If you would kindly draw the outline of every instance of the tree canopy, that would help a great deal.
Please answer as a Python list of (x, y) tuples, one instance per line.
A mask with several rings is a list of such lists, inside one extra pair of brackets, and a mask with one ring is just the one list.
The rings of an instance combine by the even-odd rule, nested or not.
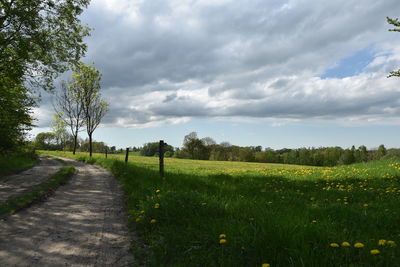
[[(387, 22), (395, 27), (395, 28), (388, 30), (391, 31), (400, 32), (400, 22), (398, 18), (394, 19), (387, 17)], [(390, 73), (388, 77), (400, 77), (400, 69), (395, 71), (390, 72)]]
[(89, 28), (81, 25), (79, 17), (90, 0), (0, 0), (0, 128), (0, 154), (10, 151), (15, 150), (24, 138), (25, 133), (33, 126), (32, 109), (37, 99), (33, 97), (32, 90), (40, 88), (46, 90), (54, 89), (53, 81), (60, 73), (65, 71), (77, 64), (86, 51), (86, 45), (82, 39), (89, 34)]

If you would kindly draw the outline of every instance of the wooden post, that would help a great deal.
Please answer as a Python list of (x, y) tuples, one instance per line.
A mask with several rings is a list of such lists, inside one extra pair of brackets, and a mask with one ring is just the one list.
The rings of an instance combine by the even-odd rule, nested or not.
[(107, 160), (107, 156), (108, 152), (106, 147), (105, 152), (105, 157)]
[(162, 140), (160, 140), (159, 145), (159, 166), (160, 176), (163, 177), (164, 177), (164, 141)]
[(126, 152), (125, 163), (129, 162), (128, 161), (129, 149), (129, 148), (130, 147), (126, 148)]

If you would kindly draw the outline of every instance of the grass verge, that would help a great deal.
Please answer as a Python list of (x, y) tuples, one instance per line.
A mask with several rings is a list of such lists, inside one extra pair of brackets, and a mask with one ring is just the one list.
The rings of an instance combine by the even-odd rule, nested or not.
[(243, 165), (237, 171), (232, 169), (209, 171), (207, 164), (218, 164), (205, 162), (201, 169), (196, 167), (194, 161), (192, 170), (181, 168), (186, 162), (177, 160), (166, 173), (165, 179), (160, 179), (157, 169), (134, 163), (126, 163), (117, 159), (106, 159), (101, 155), (96, 155), (91, 159), (82, 154), (74, 156), (64, 153), (60, 155), (98, 164), (109, 169), (121, 182), (125, 194), (130, 224), (145, 242), (145, 251), (138, 245), (134, 250), (139, 265), (158, 266), (261, 266), (263, 263), (278, 266), (398, 266), (400, 235), (400, 211), (400, 163), (386, 161), (340, 167), (311, 169), (307, 167), (279, 168), (265, 164), (261, 169)]
[(75, 168), (72, 166), (64, 166), (60, 168), (61, 169), (45, 182), (39, 186), (39, 188), (32, 191), (20, 197), (15, 198), (0, 204), (0, 218), (7, 214), (12, 214), (20, 210), (29, 206), (35, 202), (42, 200), (46, 198), (52, 194), (58, 187), (66, 182), (75, 172)]
[(24, 153), (12, 154), (14, 155), (1, 156), (0, 159), (0, 178), (4, 176), (22, 171), (30, 168), (37, 164), (39, 160), (38, 159), (36, 154), (32, 152), (22, 152)]

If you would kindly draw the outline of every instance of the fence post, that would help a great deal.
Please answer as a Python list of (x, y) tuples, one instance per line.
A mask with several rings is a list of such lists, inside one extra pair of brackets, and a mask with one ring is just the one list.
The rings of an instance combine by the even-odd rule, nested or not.
[(159, 167), (160, 175), (163, 179), (164, 175), (164, 141), (162, 140), (160, 140), (159, 145)]
[(128, 162), (129, 148), (130, 147), (126, 148), (126, 152), (125, 161), (126, 164)]
[(108, 152), (106, 147), (105, 152), (105, 157), (107, 160), (107, 156)]

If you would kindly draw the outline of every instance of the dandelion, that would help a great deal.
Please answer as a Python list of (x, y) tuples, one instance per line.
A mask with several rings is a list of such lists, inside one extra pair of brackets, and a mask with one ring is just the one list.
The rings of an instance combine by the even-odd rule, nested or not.
[(341, 243), (341, 246), (346, 247), (350, 247), (351, 246), (349, 242), (345, 241)]
[(266, 263), (264, 263), (263, 262), (262, 267), (270, 267), (270, 264)]
[(135, 222), (136, 221), (138, 224), (141, 220), (141, 219), (140, 217), (136, 218)]
[(161, 206), (160, 205), (159, 203), (155, 203), (154, 208), (157, 209)]
[(362, 205), (364, 206), (362, 207), (368, 207), (368, 204), (366, 203)]
[(222, 239), (226, 238), (226, 235), (225, 234), (221, 234), (220, 233), (219, 238)]
[(154, 224), (158, 221), (155, 219), (151, 219), (150, 222), (152, 224)]
[(146, 211), (142, 210), (141, 209), (140, 214), (144, 214), (145, 212)]
[(160, 190), (158, 189), (154, 192), (159, 193), (160, 193)]
[(220, 244), (224, 244), (228, 241), (225, 239), (220, 239), (219, 242)]
[(389, 240), (388, 239), (387, 244), (390, 245), (392, 247), (396, 246), (396, 245), (395, 241)]
[(334, 247), (335, 248), (339, 247), (339, 244), (335, 243), (330, 243), (330, 247)]
[(363, 245), (365, 244), (358, 242), (354, 244), (354, 247), (357, 248), (362, 248), (365, 246)]
[(373, 249), (369, 251), (371, 252), (370, 253), (373, 255), (379, 254), (381, 252), (377, 249)]
[(382, 239), (378, 241), (378, 245), (381, 246), (385, 246), (387, 242), (388, 241)]

